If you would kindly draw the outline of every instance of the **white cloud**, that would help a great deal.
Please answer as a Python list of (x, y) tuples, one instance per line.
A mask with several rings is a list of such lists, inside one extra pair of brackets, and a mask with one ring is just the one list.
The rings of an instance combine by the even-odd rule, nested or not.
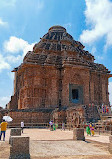
[(109, 97), (110, 103), (112, 106), (112, 82), (109, 82)]
[(86, 4), (85, 16), (86, 18), (86, 24), (92, 28), (85, 30), (83, 30), (82, 34), (80, 36), (80, 41), (84, 42), (82, 43), (86, 43), (90, 44), (102, 37), (105, 36), (106, 38), (105, 48), (111, 45), (112, 45), (112, 14), (112, 2), (109, 0), (85, 0)]
[(9, 102), (11, 97), (10, 96), (6, 96), (4, 97), (0, 97), (0, 106), (4, 108), (5, 108), (6, 104)]
[(36, 44), (34, 43), (30, 44), (28, 44), (23, 50), (23, 58), (25, 56), (28, 51), (32, 51), (33, 50), (33, 46)]
[[(30, 44), (26, 41), (20, 38), (14, 37), (16, 36), (11, 36), (8, 41), (5, 41), (3, 45), (4, 45), (4, 51), (8, 53), (8, 57), (7, 55), (5, 59), (10, 63), (11, 61), (11, 63), (15, 63), (19, 61), (20, 62), (21, 62), (23, 58), (26, 54), (28, 51), (32, 51), (33, 49), (33, 47), (35, 43)], [(22, 52), (22, 55), (20, 55), (20, 52)], [(15, 57), (15, 54), (19, 54), (17, 55)]]
[(0, 54), (0, 72), (4, 69), (10, 69), (10, 65), (6, 62), (4, 57)]
[(7, 26), (8, 23), (3, 21), (0, 17), (0, 25), (3, 26)]
[(9, 63), (15, 63), (19, 62), (19, 64), (22, 60), (23, 59), (21, 55), (16, 56), (10, 55), (9, 55), (5, 57), (5, 60)]
[(20, 38), (14, 37), (16, 36), (11, 36), (9, 40), (10, 41), (5, 41), (4, 43), (4, 47), (5, 51), (12, 53), (14, 53), (14, 54), (19, 52), (23, 50), (24, 50), (24, 48), (28, 46), (28, 42)]

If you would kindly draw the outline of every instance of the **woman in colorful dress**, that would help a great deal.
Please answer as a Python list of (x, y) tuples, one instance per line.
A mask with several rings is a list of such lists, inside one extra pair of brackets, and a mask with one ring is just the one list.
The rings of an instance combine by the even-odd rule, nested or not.
[(94, 136), (95, 132), (94, 134), (94, 126), (91, 122), (90, 124), (90, 128), (92, 136)]
[(91, 135), (91, 133), (90, 128), (88, 123), (86, 127), (87, 136), (90, 135)]

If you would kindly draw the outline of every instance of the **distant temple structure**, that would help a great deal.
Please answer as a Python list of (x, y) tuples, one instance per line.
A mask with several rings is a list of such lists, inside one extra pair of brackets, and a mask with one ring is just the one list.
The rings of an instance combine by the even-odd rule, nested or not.
[(15, 74), (14, 85), (14, 93), (11, 97), (11, 101), (8, 103), (7, 107), (13, 119), (13, 122), (17, 122), (19, 123), (22, 119), (26, 122), (43, 123), (49, 122), (50, 119), (52, 119), (56, 122), (63, 122), (70, 123), (72, 120), (72, 123), (76, 124), (88, 121), (92, 121), (94, 119), (96, 122), (100, 117), (99, 112), (99, 108), (101, 108), (102, 103), (107, 105), (109, 104), (108, 81), (109, 77), (112, 77), (112, 75), (104, 65), (100, 64), (94, 63), (94, 56), (89, 52), (84, 50), (84, 46), (79, 42), (74, 40), (72, 36), (68, 34), (65, 28), (61, 26), (54, 26), (49, 29), (47, 34), (40, 38), (40, 42), (35, 44), (33, 48), (33, 51), (29, 51), (25, 56), (21, 65), (13, 70)]

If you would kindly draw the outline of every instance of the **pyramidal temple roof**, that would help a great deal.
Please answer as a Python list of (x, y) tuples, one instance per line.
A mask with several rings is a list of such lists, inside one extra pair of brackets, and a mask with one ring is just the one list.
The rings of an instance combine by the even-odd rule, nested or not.
[(74, 66), (79, 66), (86, 67), (92, 70), (93, 71), (99, 71), (108, 74), (111, 72), (103, 65), (101, 64), (94, 63), (94, 56), (90, 53), (89, 52), (84, 50), (84, 46), (78, 41), (75, 41), (72, 36), (68, 33), (64, 27), (60, 26), (56, 25), (58, 26), (52, 26), (45, 35), (41, 38), (40, 37), (40, 41), (34, 45), (33, 50), (34, 51), (29, 51), (25, 56), (23, 60), (23, 62), (19, 67), (14, 69), (13, 72), (18, 71), (24, 64), (28, 64), (47, 65), (53, 65), (57, 67), (59, 66), (62, 67), (69, 65)]
[(87, 51), (85, 51), (83, 50), (84, 46), (79, 42), (74, 40), (72, 36), (68, 33), (67, 33), (65, 28), (61, 26), (55, 26), (51, 27), (48, 31), (48, 33), (47, 33), (42, 37), (40, 42), (36, 44), (35, 45), (33, 50), (34, 52), (38, 50), (38, 49), (42, 49), (55, 51), (61, 51), (65, 50), (70, 51), (80, 52), (81, 54), (85, 54), (89, 56), (90, 56), (94, 57)]

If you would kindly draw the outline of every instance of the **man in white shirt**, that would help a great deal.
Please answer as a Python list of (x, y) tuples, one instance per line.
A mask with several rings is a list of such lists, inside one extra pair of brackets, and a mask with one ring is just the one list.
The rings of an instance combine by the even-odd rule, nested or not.
[(21, 125), (21, 130), (23, 134), (24, 125), (24, 122), (22, 120)]

